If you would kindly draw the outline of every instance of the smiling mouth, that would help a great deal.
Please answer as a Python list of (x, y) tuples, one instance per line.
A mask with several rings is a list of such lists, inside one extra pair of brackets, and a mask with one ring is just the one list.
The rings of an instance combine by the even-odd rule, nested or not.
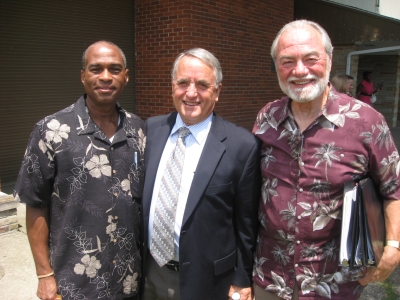
[(103, 91), (108, 92), (113, 91), (116, 89), (112, 87), (99, 87), (95, 89), (105, 92)]
[(196, 102), (189, 102), (183, 101), (184, 104), (190, 106), (196, 106), (200, 104)]
[(313, 80), (307, 80), (305, 81), (291, 81), (291, 83), (299, 85), (304, 85), (311, 82)]

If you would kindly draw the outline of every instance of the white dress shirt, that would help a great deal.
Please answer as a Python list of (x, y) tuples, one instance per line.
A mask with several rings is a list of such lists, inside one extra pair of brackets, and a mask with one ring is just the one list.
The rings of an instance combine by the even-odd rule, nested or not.
[(149, 221), (149, 226), (148, 230), (149, 234), (148, 244), (149, 250), (151, 243), (152, 233), (155, 210), (158, 199), (159, 190), (166, 165), (171, 153), (175, 147), (178, 136), (177, 130), (182, 127), (186, 127), (190, 130), (191, 134), (187, 136), (185, 140), (186, 146), (185, 159), (183, 168), (179, 194), (178, 198), (177, 209), (175, 220), (174, 234), (175, 254), (174, 260), (179, 261), (179, 240), (183, 217), (189, 192), (192, 184), (194, 174), (198, 164), (204, 145), (212, 124), (212, 114), (205, 120), (197, 124), (190, 126), (186, 126), (178, 113), (177, 116), (176, 121), (164, 148), (158, 168), (153, 191), (150, 210)]

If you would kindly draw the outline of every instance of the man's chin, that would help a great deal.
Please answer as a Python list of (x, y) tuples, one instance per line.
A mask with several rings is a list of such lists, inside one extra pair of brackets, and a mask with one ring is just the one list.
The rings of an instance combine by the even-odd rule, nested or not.
[(200, 113), (199, 112), (198, 109), (200, 108), (197, 106), (191, 106), (185, 105), (183, 104), (180, 111), (185, 115), (191, 117), (191, 116), (195, 116)]
[[(328, 86), (328, 81), (325, 77), (325, 80), (321, 79), (317, 81), (311, 86), (305, 88), (299, 89), (293, 89), (287, 84), (283, 83), (279, 80), (279, 84), (282, 90), (289, 98), (298, 103), (305, 103), (310, 102), (316, 99), (325, 91), (327, 84)], [(328, 75), (326, 76), (329, 76), (329, 72)]]
[(298, 103), (305, 103), (310, 102), (316, 99), (323, 93), (325, 89), (318, 85), (319, 86), (315, 86), (311, 89), (296, 92), (292, 90), (288, 90), (287, 96), (288, 94), (289, 98)]
[(298, 103), (304, 103), (313, 101), (316, 98), (312, 98), (312, 99), (308, 97), (300, 97), (294, 96), (296, 97), (289, 96), (289, 98)]
[(101, 106), (106, 105), (106, 106), (111, 104), (114, 105), (117, 101), (116, 97), (113, 95), (100, 95), (97, 94), (93, 95), (89, 95), (87, 99), (88, 100), (94, 104)]

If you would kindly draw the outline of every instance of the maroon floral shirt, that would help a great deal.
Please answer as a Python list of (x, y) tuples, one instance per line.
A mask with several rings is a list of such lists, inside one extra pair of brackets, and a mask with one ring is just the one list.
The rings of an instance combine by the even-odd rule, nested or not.
[(400, 199), (399, 176), (396, 171), (399, 164), (399, 156), (389, 129), (383, 116), (368, 105), (346, 95), (338, 93), (331, 87), (327, 102), (319, 116), (302, 134), (292, 115), (288, 97), (269, 103), (259, 112), (252, 132), (262, 141), (261, 164), (263, 182), (259, 210), (259, 218), (261, 225), (259, 230), (253, 275), (254, 283), (284, 299), (291, 299), (295, 283), (297, 282), (300, 299), (358, 299), (362, 289), (357, 280), (364, 275), (365, 268), (342, 268), (338, 266), (340, 233), (341, 229), (341, 212), (344, 182), (370, 174), (380, 188), (381, 193), (385, 199)]

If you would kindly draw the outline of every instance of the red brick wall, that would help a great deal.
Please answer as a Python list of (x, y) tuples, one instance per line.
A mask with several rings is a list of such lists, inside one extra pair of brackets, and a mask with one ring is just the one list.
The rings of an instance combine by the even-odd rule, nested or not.
[(172, 104), (170, 71), (173, 61), (180, 52), (195, 47), (202, 47), (213, 53), (221, 62), (224, 78), (222, 83), (223, 87), (220, 98), (215, 110), (221, 116), (248, 129), (251, 129), (257, 113), (265, 103), (274, 100), (282, 95), (278, 85), (275, 73), (271, 72), (271, 59), (269, 53), (272, 40), (283, 25), (293, 19), (294, 0), (261, 0), (257, 1), (249, 0), (196, 1), (164, 0), (155, 1), (135, 0), (135, 34), (136, 52), (135, 73), (136, 95), (136, 112), (141, 118), (146, 119), (151, 116), (168, 113), (175, 110)]

